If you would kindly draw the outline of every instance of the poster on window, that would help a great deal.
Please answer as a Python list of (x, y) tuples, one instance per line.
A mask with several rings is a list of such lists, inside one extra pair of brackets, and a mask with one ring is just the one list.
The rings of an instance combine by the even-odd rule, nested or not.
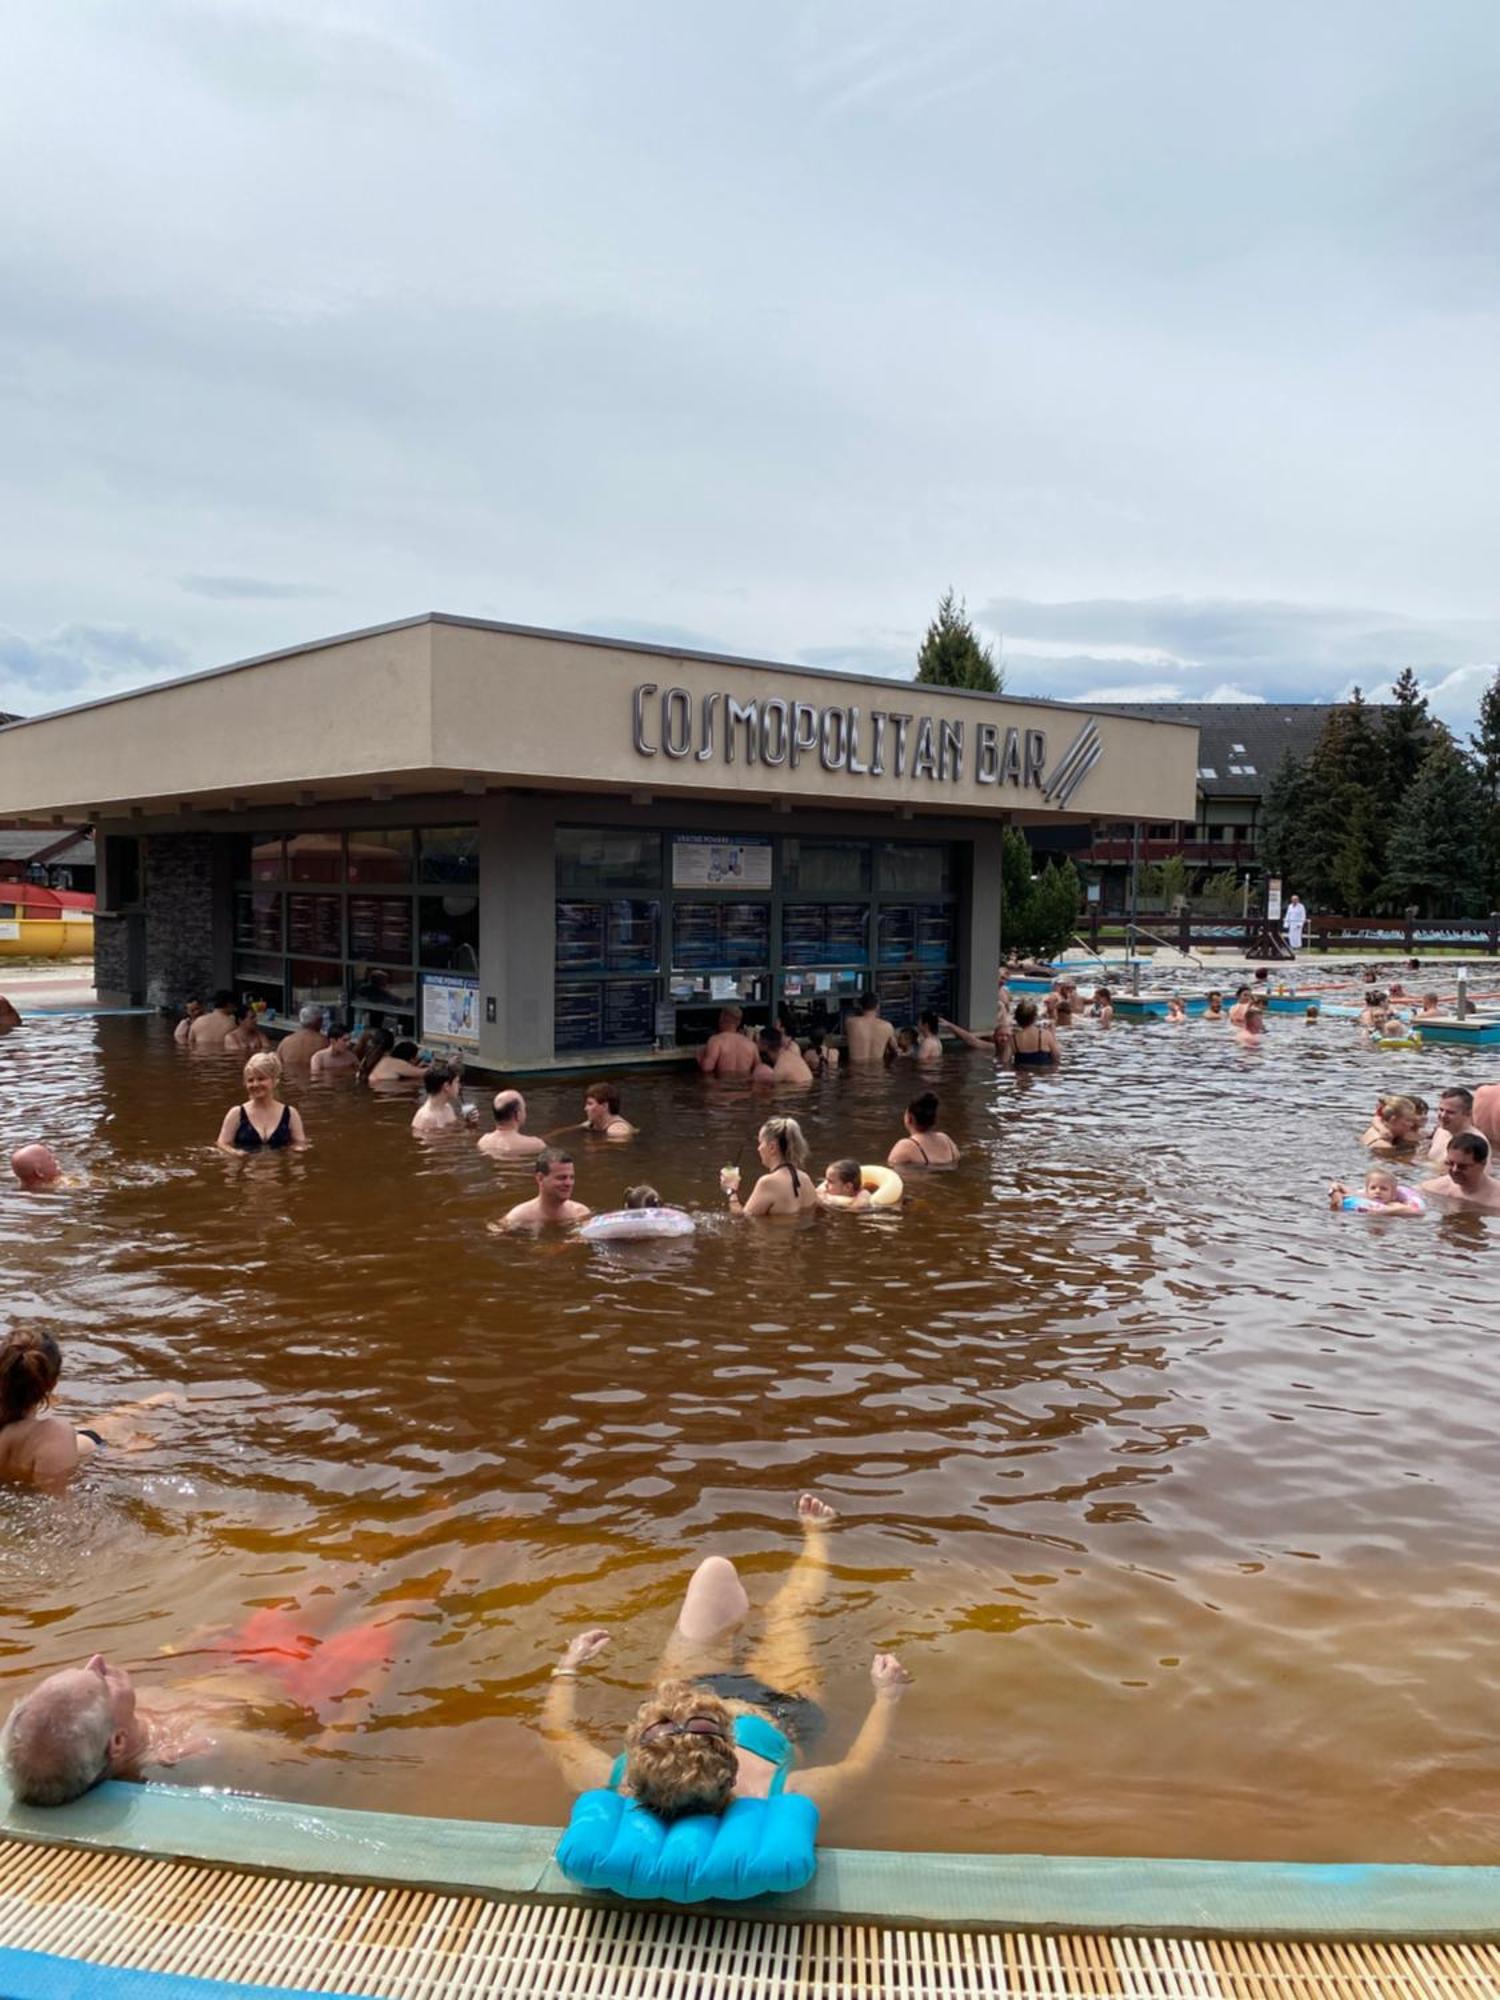
[(475, 978), (452, 973), (422, 975), (421, 1035), (423, 1040), (477, 1046), (479, 1041), (479, 980)]
[(714, 836), (676, 836), (672, 843), (672, 877), (673, 887), (769, 890), (772, 885), (772, 847), (770, 838), (729, 840)]

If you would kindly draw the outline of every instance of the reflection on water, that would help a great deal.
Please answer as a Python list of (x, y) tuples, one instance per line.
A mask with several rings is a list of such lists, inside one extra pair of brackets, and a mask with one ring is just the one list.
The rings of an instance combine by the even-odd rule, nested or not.
[[(610, 1248), (490, 1237), (482, 1226), (531, 1187), (461, 1142), (415, 1143), (408, 1101), (307, 1084), (293, 1090), (316, 1148), (304, 1157), (229, 1161), (208, 1149), (236, 1083), (233, 1063), (175, 1052), (165, 1025), (132, 1020), (35, 1023), (0, 1044), (8, 1145), (45, 1135), (90, 1184), (61, 1197), (0, 1196), (8, 1323), (42, 1322), (66, 1342), (68, 1414), (179, 1385), (192, 1407), (159, 1415), (151, 1454), (111, 1453), (60, 1502), (0, 1491), (0, 1670), (11, 1689), (101, 1647), (164, 1687), (205, 1633), (269, 1605), (315, 1614), (324, 1595), (407, 1609), (400, 1654), (368, 1727), (325, 1735), (295, 1713), (262, 1716), (262, 1745), (212, 1774), (309, 1801), (556, 1823), (567, 1799), (532, 1730), (548, 1669), (572, 1629), (602, 1622), (617, 1636), (580, 1703), (610, 1741), (650, 1672), (692, 1563), (709, 1546), (733, 1554), (762, 1602), (794, 1550), (794, 1493), (816, 1485), (843, 1513), (818, 1633), (837, 1753), (862, 1709), (870, 1653), (897, 1648), (918, 1678), (883, 1775), (827, 1825), (829, 1839), (905, 1847), (1473, 1861), (1492, 1858), (1494, 1716), (1500, 1711), (1499, 1394), (1488, 1360), (1495, 1223), (1466, 1218), (1395, 1224), (1327, 1213), (1324, 1184), (1361, 1166), (1356, 1140), (1377, 1090), (1476, 1080), (1469, 1055), (1368, 1053), (1323, 1026), (1273, 1023), (1271, 1048), (1247, 1052), (1218, 1027), (1075, 1029), (1060, 1077), (999, 1076), (981, 1055), (950, 1056), (937, 1083), (964, 1165), (919, 1187), (900, 1216), (822, 1217), (803, 1229), (731, 1223), (715, 1191), (720, 1163), (752, 1156), (760, 1105), (680, 1076), (625, 1081), (638, 1142), (578, 1144), (580, 1198), (606, 1208), (640, 1178), (703, 1214), (696, 1240)], [(801, 1102), (815, 1158), (884, 1158), (913, 1077), (831, 1078)], [(581, 1117), (581, 1084), (547, 1083), (528, 1092), (533, 1131)]]

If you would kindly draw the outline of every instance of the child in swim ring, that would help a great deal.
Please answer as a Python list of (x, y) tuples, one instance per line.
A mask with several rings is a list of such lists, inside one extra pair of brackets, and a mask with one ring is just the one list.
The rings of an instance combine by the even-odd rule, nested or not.
[(872, 1204), (871, 1193), (864, 1187), (862, 1169), (859, 1163), (850, 1158), (830, 1163), (817, 1190), (820, 1202), (826, 1206), (833, 1202), (846, 1209), (869, 1209)]
[(1381, 1168), (1373, 1168), (1367, 1172), (1362, 1195), (1352, 1195), (1344, 1183), (1334, 1182), (1329, 1187), (1329, 1203), (1332, 1210), (1346, 1209), (1385, 1214), (1414, 1214), (1422, 1212), (1424, 1204), (1414, 1190), (1400, 1184), (1392, 1170)]

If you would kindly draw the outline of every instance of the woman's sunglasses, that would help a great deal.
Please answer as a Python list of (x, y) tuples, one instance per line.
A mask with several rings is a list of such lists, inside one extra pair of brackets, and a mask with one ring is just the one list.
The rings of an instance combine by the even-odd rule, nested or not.
[(723, 1740), (726, 1733), (720, 1722), (708, 1716), (694, 1716), (682, 1721), (662, 1720), (647, 1726), (640, 1738), (641, 1743), (649, 1743), (669, 1736), (688, 1735), (711, 1737)]

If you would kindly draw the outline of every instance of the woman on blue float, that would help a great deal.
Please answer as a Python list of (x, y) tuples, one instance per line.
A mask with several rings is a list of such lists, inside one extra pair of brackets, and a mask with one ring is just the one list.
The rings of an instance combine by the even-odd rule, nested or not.
[(577, 1677), (610, 1643), (607, 1630), (588, 1630), (571, 1641), (553, 1674), (542, 1718), (542, 1734), (567, 1778), (582, 1791), (559, 1847), (559, 1866), (583, 1886), (639, 1897), (684, 1901), (739, 1899), (801, 1887), (814, 1872), (819, 1807), (871, 1768), (886, 1745), (897, 1703), (911, 1679), (894, 1655), (876, 1654), (870, 1671), (875, 1696), (846, 1758), (836, 1765), (801, 1769), (799, 1754), (824, 1726), (806, 1616), (824, 1595), (828, 1578), (826, 1538), (835, 1510), (812, 1494), (802, 1494), (797, 1505), (805, 1542), (797, 1561), (767, 1609), (764, 1632), (739, 1671), (734, 1670), (735, 1635), (751, 1607), (733, 1564), (723, 1557), (706, 1557), (693, 1575), (654, 1685), (626, 1732), (624, 1751), (612, 1761), (580, 1734), (573, 1715)]

